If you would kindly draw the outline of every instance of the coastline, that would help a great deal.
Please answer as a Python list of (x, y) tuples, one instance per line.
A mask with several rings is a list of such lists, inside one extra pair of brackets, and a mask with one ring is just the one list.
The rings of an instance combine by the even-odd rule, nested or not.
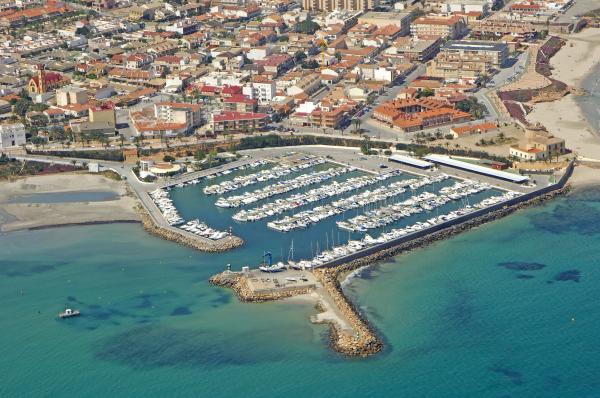
[[(546, 126), (549, 131), (556, 136), (565, 139), (566, 146), (583, 159), (600, 160), (600, 137), (591, 125), (595, 122), (587, 119), (591, 116), (585, 112), (578, 101), (586, 95), (571, 94), (553, 102), (536, 103), (527, 118), (531, 123), (540, 123)], [(600, 71), (598, 60), (600, 60), (600, 28), (587, 28), (582, 31), (565, 37), (568, 42), (549, 60), (553, 69), (551, 77), (581, 90), (586, 90), (585, 81), (595, 74), (596, 70)]]
[[(134, 210), (138, 200), (131, 193), (125, 182), (112, 180), (100, 175), (77, 173), (63, 173), (51, 175), (35, 176), (8, 182), (3, 182), (0, 194), (0, 231), (7, 232), (41, 229), (78, 225), (86, 225), (131, 222), (140, 222), (139, 214)], [(98, 201), (52, 201), (45, 203), (12, 202), (14, 199), (39, 195), (59, 195), (74, 192), (91, 192), (100, 191), (115, 193), (115, 199)]]

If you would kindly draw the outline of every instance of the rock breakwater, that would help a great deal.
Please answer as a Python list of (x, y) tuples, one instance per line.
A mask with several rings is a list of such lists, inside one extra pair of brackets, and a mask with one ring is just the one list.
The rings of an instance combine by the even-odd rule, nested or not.
[(199, 238), (189, 237), (173, 230), (164, 228), (155, 224), (154, 220), (145, 211), (141, 211), (141, 218), (142, 224), (145, 230), (152, 235), (168, 240), (205, 252), (223, 252), (242, 246), (244, 242), (241, 238), (234, 236), (224, 238), (217, 241), (210, 241)]
[(290, 288), (283, 290), (264, 292), (254, 292), (248, 285), (246, 276), (238, 272), (225, 271), (215, 275), (209, 279), (210, 283), (217, 286), (231, 288), (237, 295), (240, 300), (244, 302), (262, 302), (278, 300), (295, 296), (310, 293), (313, 289), (308, 287), (296, 288)]
[(352, 332), (341, 329), (337, 323), (328, 321), (330, 328), (330, 347), (336, 351), (348, 356), (356, 356), (365, 357), (381, 351), (383, 345), (377, 334), (365, 318), (363, 318), (358, 310), (350, 300), (343, 293), (338, 276), (339, 272), (337, 268), (321, 268), (314, 271), (315, 278), (320, 282), (341, 315), (345, 318), (352, 328)]

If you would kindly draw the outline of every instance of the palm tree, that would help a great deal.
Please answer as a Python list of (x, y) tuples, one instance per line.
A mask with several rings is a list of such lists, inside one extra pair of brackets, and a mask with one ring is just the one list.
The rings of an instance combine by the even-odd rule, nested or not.
[(361, 119), (357, 118), (356, 118), (352, 120), (352, 125), (353, 123), (355, 133), (358, 133), (358, 131), (362, 123)]

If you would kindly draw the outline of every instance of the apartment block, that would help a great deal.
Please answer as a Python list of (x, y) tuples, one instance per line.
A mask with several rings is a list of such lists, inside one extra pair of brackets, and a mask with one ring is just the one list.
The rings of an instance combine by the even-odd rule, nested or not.
[(418, 18), (411, 23), (410, 28), (411, 35), (416, 38), (425, 39), (439, 37), (450, 39), (456, 39), (462, 36), (466, 31), (466, 24), (463, 18), (460, 16), (452, 15), (454, 16), (429, 16)]

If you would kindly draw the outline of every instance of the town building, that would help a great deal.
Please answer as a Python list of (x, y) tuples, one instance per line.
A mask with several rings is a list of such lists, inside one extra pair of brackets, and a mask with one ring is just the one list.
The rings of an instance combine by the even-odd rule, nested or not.
[(71, 104), (84, 104), (88, 102), (88, 97), (87, 90), (81, 87), (69, 85), (56, 89), (56, 104), (59, 106), (65, 106)]
[(214, 134), (218, 134), (240, 132), (251, 132), (263, 129), (267, 124), (269, 119), (269, 115), (264, 113), (229, 112), (228, 112), (212, 113), (211, 115), (209, 124)]
[(442, 4), (441, 11), (447, 13), (464, 13), (477, 12), (485, 15), (489, 13), (491, 9), (493, 1), (491, 0), (446, 0), (445, 4)]
[(70, 79), (66, 76), (55, 72), (46, 72), (45, 67), (42, 63), (37, 66), (37, 74), (30, 79), (28, 85), (29, 92), (33, 94), (43, 94), (54, 91), (54, 90), (70, 83)]
[(464, 35), (466, 31), (466, 24), (464, 20), (461, 16), (452, 15), (450, 16), (427, 16), (418, 18), (410, 24), (410, 32), (413, 37), (423, 39), (429, 39), (439, 37), (449, 39), (457, 39)]
[(379, 0), (302, 0), (302, 8), (305, 10), (312, 11), (331, 12), (335, 10), (358, 11), (365, 11), (374, 9), (379, 6)]
[(450, 41), (443, 46), (437, 56), (427, 64), (427, 76), (435, 78), (439, 78), (449, 81), (461, 81), (472, 83), (483, 77), (491, 75), (505, 64), (508, 57), (509, 51), (508, 45), (505, 43), (481, 41)]
[(116, 123), (116, 118), (114, 106), (112, 103), (105, 103), (100, 105), (94, 106), (89, 108), (89, 121), (92, 123), (96, 123), (101, 122), (113, 127), (114, 130)]
[(424, 99), (409, 99), (403, 100), (397, 99), (382, 104), (375, 108), (372, 117), (377, 120), (404, 132), (413, 132), (448, 124), (467, 122), (471, 119), (470, 114), (453, 108), (452, 106), (445, 101), (431, 98)]
[(25, 127), (23, 123), (16, 123), (12, 124), (0, 124), (0, 149), (6, 149), (12, 147), (23, 145), (26, 143), (26, 132)]
[(155, 118), (163, 122), (170, 123), (180, 123), (185, 124), (187, 130), (200, 126), (202, 119), (202, 106), (198, 104), (181, 103), (173, 102), (162, 102), (154, 104)]
[(393, 11), (383, 12), (369, 11), (358, 17), (358, 23), (363, 24), (371, 24), (381, 28), (390, 25), (395, 25), (401, 27), (400, 35), (409, 35), (410, 29), (411, 13)]
[(404, 63), (427, 62), (435, 56), (439, 50), (442, 43), (442, 38), (428, 39), (417, 39), (410, 37), (401, 37), (390, 45), (384, 52), (382, 56), (392, 63)]

